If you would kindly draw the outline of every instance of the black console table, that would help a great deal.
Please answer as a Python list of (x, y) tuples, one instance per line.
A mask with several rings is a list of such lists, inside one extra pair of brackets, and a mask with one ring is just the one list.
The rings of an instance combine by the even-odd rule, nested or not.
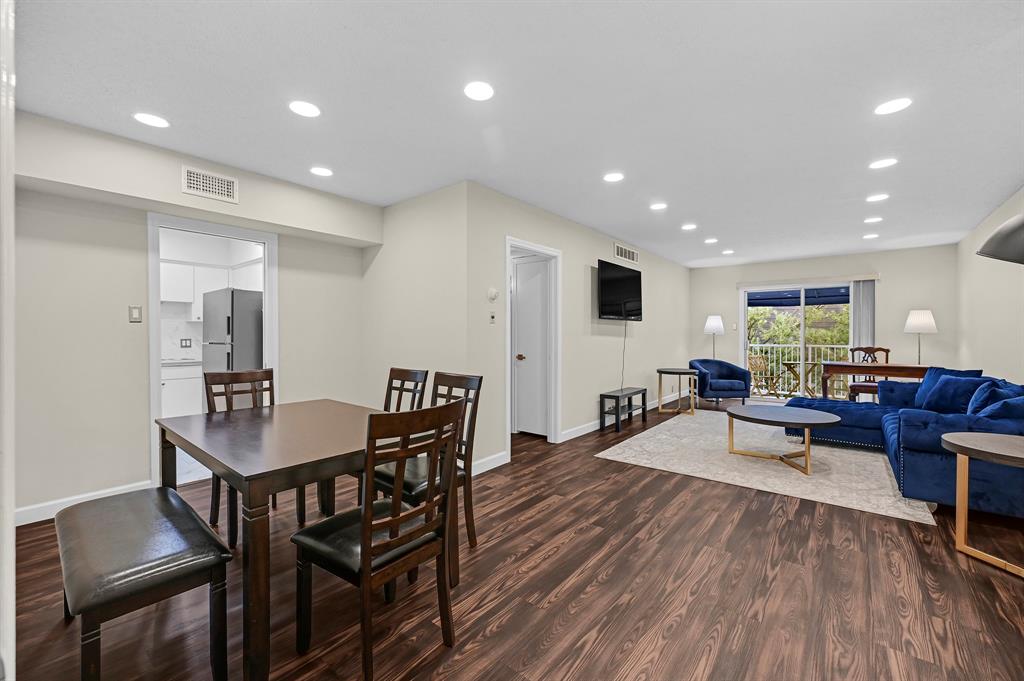
[[(621, 432), (621, 421), (624, 416), (631, 420), (634, 412), (640, 410), (643, 422), (647, 421), (646, 407), (647, 401), (647, 389), (643, 387), (628, 387), (600, 394), (600, 430), (604, 430), (606, 423), (606, 416), (615, 415), (615, 432)], [(638, 395), (641, 399), (640, 405), (634, 405), (634, 399)], [(608, 401), (612, 402), (613, 406), (609, 408), (605, 407)], [(624, 399), (626, 403), (622, 404)]]

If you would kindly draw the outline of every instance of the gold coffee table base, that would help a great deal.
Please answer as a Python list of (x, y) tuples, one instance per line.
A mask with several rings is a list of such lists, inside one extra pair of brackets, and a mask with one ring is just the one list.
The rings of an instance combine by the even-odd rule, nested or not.
[[(811, 444), (810, 428), (804, 428), (804, 447), (800, 450), (782, 454), (770, 453), (738, 449), (734, 445), (734, 417), (730, 414), (728, 420), (728, 449), (730, 453), (735, 454), (760, 458), (777, 460), (807, 475), (811, 474)], [(804, 457), (804, 465), (800, 465), (791, 459)]]
[(1018, 576), (1024, 577), (1024, 567), (1019, 566), (975, 548), (967, 544), (968, 489), (969, 481), (969, 463), (970, 457), (957, 452), (956, 502), (955, 521), (955, 548), (962, 553), (1007, 571)]

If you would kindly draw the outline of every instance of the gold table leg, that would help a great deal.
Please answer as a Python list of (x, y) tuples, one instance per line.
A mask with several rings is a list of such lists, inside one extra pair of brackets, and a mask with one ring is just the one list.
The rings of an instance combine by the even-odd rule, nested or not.
[(968, 507), (969, 473), (969, 463), (970, 457), (962, 454), (957, 454), (956, 501), (955, 524), (955, 546), (958, 551), (1016, 575), (1024, 577), (1024, 567), (1019, 566), (968, 545), (967, 540), (968, 529), (967, 525)]
[(697, 395), (697, 377), (692, 374), (688, 375), (689, 381), (689, 411), (690, 415), (695, 415)]
[[(734, 446), (734, 417), (730, 414), (728, 420), (728, 448), (730, 453), (741, 455), (780, 461), (809, 476), (812, 471), (811, 465), (810, 434), (810, 428), (804, 428), (804, 447), (800, 450), (779, 454), (739, 449)], [(804, 457), (804, 465), (800, 465), (791, 459)]]
[(658, 390), (657, 413), (661, 414), (670, 411), (670, 410), (663, 408), (663, 376), (660, 372), (658, 375)]
[[(677, 407), (673, 409), (664, 407), (663, 386), (663, 375), (658, 373), (658, 388), (657, 413), (684, 413), (688, 410), (681, 407), (682, 394), (681, 389), (682, 375), (677, 373)], [(689, 385), (690, 389), (690, 399), (689, 414), (694, 416), (695, 412), (696, 386), (696, 377), (688, 374)]]

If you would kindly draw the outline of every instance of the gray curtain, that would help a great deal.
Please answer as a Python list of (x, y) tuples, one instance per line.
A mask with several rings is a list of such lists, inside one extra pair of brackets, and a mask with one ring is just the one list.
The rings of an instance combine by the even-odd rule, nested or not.
[(851, 340), (852, 346), (875, 346), (875, 280), (860, 280), (852, 282), (850, 292), (851, 316)]

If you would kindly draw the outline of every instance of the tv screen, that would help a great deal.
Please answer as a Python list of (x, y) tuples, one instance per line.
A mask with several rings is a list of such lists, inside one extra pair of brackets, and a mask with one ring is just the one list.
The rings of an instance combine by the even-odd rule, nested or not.
[(608, 319), (638, 321), (642, 320), (642, 297), (641, 272), (630, 268), (600, 260), (598, 260), (598, 292), (599, 318)]

